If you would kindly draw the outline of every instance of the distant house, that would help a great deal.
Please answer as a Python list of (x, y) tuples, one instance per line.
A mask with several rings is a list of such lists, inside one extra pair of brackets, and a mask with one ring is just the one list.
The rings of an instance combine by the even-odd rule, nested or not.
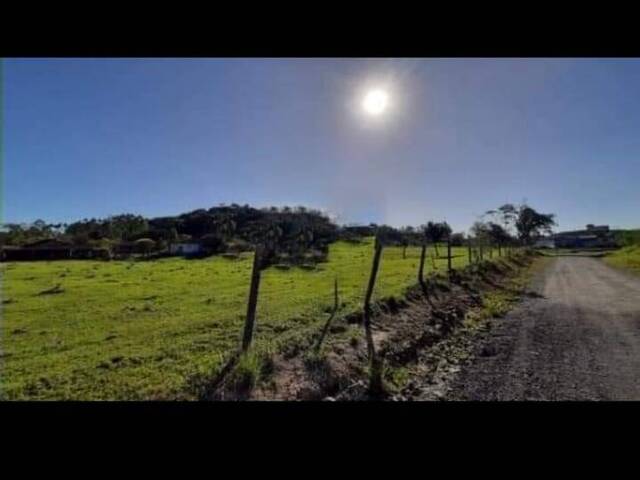
[(182, 242), (178, 243), (171, 244), (169, 250), (172, 255), (187, 256), (200, 254), (202, 251), (202, 247), (200, 243), (192, 242)]
[(555, 243), (553, 238), (549, 237), (545, 237), (539, 239), (534, 242), (533, 246), (536, 248), (555, 248)]
[(557, 233), (552, 236), (555, 247), (560, 248), (609, 248), (617, 246), (613, 232), (611, 232), (608, 225), (603, 225), (597, 226), (592, 224), (588, 224), (585, 230), (570, 231)]

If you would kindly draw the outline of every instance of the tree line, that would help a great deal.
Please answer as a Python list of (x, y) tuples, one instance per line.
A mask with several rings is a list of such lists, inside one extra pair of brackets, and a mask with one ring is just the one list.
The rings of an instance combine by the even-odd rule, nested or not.
[(38, 220), (30, 224), (5, 224), (0, 231), (0, 245), (24, 246), (39, 240), (55, 238), (76, 246), (87, 246), (109, 249), (121, 244), (134, 243), (138, 251), (145, 254), (166, 250), (172, 243), (198, 241), (208, 254), (254, 250), (258, 244), (264, 246), (264, 263), (320, 261), (326, 258), (329, 244), (337, 240), (360, 241), (363, 237), (384, 235), (388, 245), (402, 246), (404, 254), (408, 246), (420, 246), (425, 239), (434, 246), (436, 257), (440, 257), (439, 245), (447, 239), (453, 247), (467, 244), (499, 246), (530, 243), (541, 234), (548, 233), (555, 223), (553, 214), (542, 214), (526, 204), (517, 206), (506, 204), (494, 210), (487, 211), (473, 226), (468, 237), (463, 232), (453, 233), (447, 222), (430, 221), (417, 227), (409, 226), (394, 228), (386, 225), (338, 226), (323, 212), (301, 206), (256, 208), (246, 205), (231, 204), (196, 210), (178, 215), (150, 218), (133, 214), (114, 215), (103, 219), (83, 219), (69, 224), (61, 223), (53, 224)]

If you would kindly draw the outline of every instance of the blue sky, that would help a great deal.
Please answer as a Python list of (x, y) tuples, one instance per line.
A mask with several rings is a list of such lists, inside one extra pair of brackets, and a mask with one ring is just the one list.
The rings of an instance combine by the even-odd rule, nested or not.
[[(557, 213), (561, 229), (579, 228), (588, 223), (640, 228), (640, 61), (632, 59), (4, 59), (3, 64), (3, 120), (4, 152), (3, 221), (66, 221), (128, 212), (150, 216), (169, 215), (231, 202), (261, 206), (290, 204), (327, 209), (342, 222), (382, 222), (399, 225), (446, 219), (457, 230), (466, 230), (481, 213), (502, 203), (527, 201), (540, 211)], [(367, 118), (358, 106), (364, 91), (373, 85), (387, 88), (391, 108), (377, 119)]]

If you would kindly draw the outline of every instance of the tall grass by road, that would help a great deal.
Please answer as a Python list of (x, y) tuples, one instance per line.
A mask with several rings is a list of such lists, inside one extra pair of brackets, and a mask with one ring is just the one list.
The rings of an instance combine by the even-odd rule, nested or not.
[(623, 268), (640, 274), (640, 244), (635, 244), (637, 245), (628, 246), (610, 253), (604, 258), (605, 262), (615, 267)]

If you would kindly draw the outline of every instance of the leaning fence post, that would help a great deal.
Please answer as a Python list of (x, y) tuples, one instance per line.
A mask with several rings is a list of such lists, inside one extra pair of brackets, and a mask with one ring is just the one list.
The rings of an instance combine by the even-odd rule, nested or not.
[(371, 308), (370, 304), (378, 270), (382, 251), (382, 240), (376, 235), (373, 263), (368, 285), (366, 292), (364, 303), (364, 315), (363, 322), (365, 330), (370, 368), (370, 391), (375, 394), (383, 392), (382, 375), (382, 366), (376, 354), (371, 327)]
[(338, 279), (336, 275), (334, 282), (334, 304), (333, 309), (322, 331), (315, 348), (317, 354), (320, 350), (321, 346), (328, 332), (331, 323), (335, 316), (337, 312), (339, 307), (338, 286)]
[(242, 346), (242, 351), (246, 353), (251, 343), (253, 334), (258, 296), (263, 252), (263, 246), (258, 246), (255, 251), (248, 302)]

